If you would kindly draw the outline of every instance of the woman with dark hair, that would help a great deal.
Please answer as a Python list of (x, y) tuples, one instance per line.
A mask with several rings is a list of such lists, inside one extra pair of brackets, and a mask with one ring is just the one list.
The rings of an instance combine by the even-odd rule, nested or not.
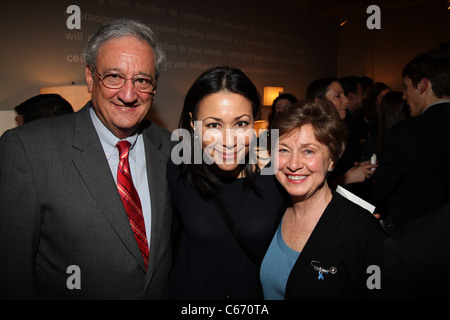
[(377, 121), (373, 123), (376, 124), (376, 128), (366, 141), (363, 142), (361, 146), (361, 159), (368, 159), (374, 153), (379, 157), (381, 153), (381, 148), (385, 133), (397, 123), (410, 117), (409, 112), (409, 107), (403, 98), (403, 92), (395, 91), (390, 91), (385, 94), (380, 101), (377, 113)]
[(364, 115), (363, 119), (364, 123), (360, 125), (359, 132), (364, 132), (364, 136), (360, 138), (362, 143), (369, 138), (376, 136), (379, 124), (380, 119), (380, 108), (381, 102), (384, 96), (388, 93), (392, 91), (390, 87), (385, 84), (381, 82), (376, 82), (372, 87), (364, 103), (363, 111)]
[(254, 118), (260, 107), (260, 97), (256, 88), (249, 78), (240, 70), (228, 67), (217, 67), (205, 71), (194, 83), (186, 95), (179, 124), (183, 137), (182, 162), (177, 165), (173, 154), (168, 164), (168, 180), (175, 212), (174, 234), (181, 232), (179, 247), (175, 262), (171, 287), (171, 299), (257, 299), (262, 297), (258, 277), (260, 263), (279, 222), (279, 214), (284, 206), (283, 190), (277, 183), (273, 175), (262, 175), (259, 167), (253, 156), (255, 136), (253, 125)]
[(315, 101), (319, 99), (324, 99), (332, 102), (339, 114), (340, 118), (347, 127), (348, 132), (345, 151), (336, 165), (332, 173), (328, 177), (328, 181), (331, 187), (335, 189), (338, 185), (345, 186), (352, 185), (352, 192), (358, 193), (358, 185), (354, 185), (363, 182), (370, 178), (373, 173), (371, 169), (377, 167), (368, 161), (362, 163), (358, 162), (359, 150), (359, 144), (354, 135), (354, 129), (349, 123), (345, 122), (346, 117), (348, 100), (344, 94), (344, 91), (338, 79), (333, 77), (318, 79), (314, 81), (308, 86), (306, 98)]
[(379, 296), (381, 290), (372, 290), (368, 284), (368, 267), (375, 266), (382, 268), (383, 241), (385, 236), (377, 220), (367, 211), (346, 199), (329, 187), (326, 179), (344, 151), (346, 138), (346, 128), (334, 106), (326, 100), (318, 100), (314, 102), (308, 101), (290, 110), (282, 117), (275, 118), (271, 129), (279, 129), (279, 146), (275, 153), (275, 159), (278, 163), (277, 179), (289, 194), (291, 201), (284, 214), (262, 263), (260, 275), (265, 299), (275, 300), (286, 299), (354, 299), (375, 298)]
[(317, 79), (310, 83), (307, 89), (306, 98), (311, 100), (320, 99), (326, 99), (332, 102), (335, 107), (339, 113), (341, 119), (345, 119), (346, 116), (348, 100), (344, 93), (344, 90), (338, 78), (332, 77), (326, 77), (328, 78)]

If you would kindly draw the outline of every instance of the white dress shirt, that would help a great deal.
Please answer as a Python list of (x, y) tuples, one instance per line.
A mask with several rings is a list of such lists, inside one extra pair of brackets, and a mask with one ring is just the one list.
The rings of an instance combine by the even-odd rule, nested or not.
[[(147, 169), (144, 143), (142, 134), (136, 134), (125, 139), (130, 142), (129, 161), (132, 178), (140, 199), (144, 218), (147, 239), (150, 247), (151, 214), (151, 202), (147, 176)], [(92, 107), (90, 113), (95, 129), (99, 137), (115, 182), (117, 185), (117, 173), (119, 162), (119, 152), (116, 145), (121, 139), (118, 138), (108, 129), (104, 125), (98, 117)]]

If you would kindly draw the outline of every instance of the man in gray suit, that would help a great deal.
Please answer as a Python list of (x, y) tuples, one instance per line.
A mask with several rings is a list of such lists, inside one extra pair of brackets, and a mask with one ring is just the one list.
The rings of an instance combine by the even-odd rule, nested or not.
[[(172, 216), (170, 198), (166, 181), (166, 164), (170, 154), (170, 132), (144, 120), (155, 96), (157, 79), (164, 65), (164, 54), (156, 43), (153, 31), (146, 26), (131, 20), (120, 20), (101, 27), (89, 42), (86, 51), (86, 80), (92, 99), (81, 111), (70, 115), (36, 121), (6, 132), (0, 140), (0, 299), (165, 299), (168, 293), (168, 281), (171, 263), (170, 235)], [(119, 155), (116, 143), (126, 139), (131, 145), (128, 156), (132, 179), (142, 207), (147, 252), (141, 252), (117, 187)]]

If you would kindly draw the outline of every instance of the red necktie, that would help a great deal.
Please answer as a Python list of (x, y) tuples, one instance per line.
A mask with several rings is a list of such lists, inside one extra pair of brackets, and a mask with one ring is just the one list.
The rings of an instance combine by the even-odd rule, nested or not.
[(117, 175), (117, 187), (127, 214), (138, 245), (143, 256), (146, 269), (148, 267), (149, 251), (141, 205), (139, 197), (132, 180), (128, 157), (130, 145), (129, 141), (123, 140), (125, 141), (119, 141), (116, 146), (118, 148), (120, 157)]

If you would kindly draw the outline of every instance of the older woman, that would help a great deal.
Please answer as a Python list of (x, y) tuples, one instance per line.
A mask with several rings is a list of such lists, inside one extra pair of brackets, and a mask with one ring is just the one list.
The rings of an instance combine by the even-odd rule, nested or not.
[(344, 150), (346, 135), (344, 126), (335, 107), (324, 99), (294, 107), (283, 117), (276, 118), (271, 129), (279, 129), (279, 146), (275, 156), (278, 161), (277, 179), (290, 195), (291, 203), (287, 208), (266, 254), (261, 267), (260, 276), (265, 299), (339, 299), (368, 298), (377, 296), (379, 289), (370, 290), (367, 285), (369, 266), (374, 265), (381, 268), (382, 260), (382, 243), (385, 236), (376, 219), (368, 212), (330, 189), (326, 180), (328, 172), (332, 170)]

